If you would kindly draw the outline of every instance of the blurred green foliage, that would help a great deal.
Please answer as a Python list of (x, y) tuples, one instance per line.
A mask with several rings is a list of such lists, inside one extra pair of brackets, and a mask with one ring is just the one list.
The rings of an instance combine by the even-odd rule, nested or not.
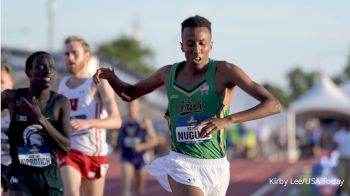
[[(291, 70), (287, 74), (287, 78), (288, 82), (286, 87), (282, 87), (275, 84), (267, 83), (263, 83), (263, 86), (277, 98), (281, 103), (284, 107), (288, 107), (290, 103), (296, 99), (301, 95), (307, 91), (317, 80), (321, 74), (316, 71), (307, 72), (302, 69), (301, 66), (297, 66)], [(343, 71), (332, 78), (336, 84), (340, 84), (345, 81), (350, 79), (350, 54), (349, 54), (347, 63)]]
[(304, 93), (315, 83), (317, 79), (320, 75), (318, 72), (312, 72), (308, 73), (303, 70), (299, 67), (295, 67), (287, 73), (288, 86), (284, 88), (281, 87), (274, 84), (268, 83), (264, 83), (263, 86), (277, 98), (281, 103), (284, 107), (288, 107), (290, 103)]
[(143, 46), (141, 41), (137, 41), (137, 40), (130, 36), (123, 35), (118, 37), (111, 41), (98, 45), (97, 50), (98, 55), (112, 59), (120, 65), (129, 70), (135, 73), (140, 76), (149, 76), (155, 69), (153, 65), (155, 64), (154, 59), (154, 51), (150, 48), (146, 46)]

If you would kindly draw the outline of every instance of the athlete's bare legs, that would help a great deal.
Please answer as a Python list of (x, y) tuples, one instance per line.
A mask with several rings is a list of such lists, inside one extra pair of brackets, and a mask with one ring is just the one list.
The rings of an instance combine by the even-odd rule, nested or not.
[(91, 180), (82, 180), (82, 194), (85, 196), (103, 196), (105, 185), (105, 176), (104, 176), (97, 179)]
[(143, 195), (145, 188), (146, 183), (146, 179), (147, 175), (145, 167), (143, 167), (141, 168), (135, 172), (136, 181), (136, 185), (137, 195)]
[(76, 169), (70, 166), (66, 165), (64, 166), (62, 166), (60, 170), (61, 171), (61, 175), (64, 187), (64, 195), (67, 196), (80, 196), (80, 189), (81, 181), (82, 177), (80, 172)]
[(134, 175), (135, 171), (134, 170), (134, 166), (130, 163), (126, 162), (122, 162), (123, 176), (123, 196), (130, 196), (131, 194), (132, 179)]

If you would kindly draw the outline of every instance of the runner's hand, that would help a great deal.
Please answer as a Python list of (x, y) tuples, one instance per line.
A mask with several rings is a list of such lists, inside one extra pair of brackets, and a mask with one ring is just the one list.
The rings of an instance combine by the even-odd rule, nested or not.
[(75, 132), (83, 130), (90, 128), (91, 128), (91, 125), (90, 120), (86, 119), (74, 119), (70, 121), (71, 127), (72, 125), (72, 130)]
[(208, 137), (212, 132), (220, 130), (225, 128), (229, 126), (230, 123), (229, 123), (227, 119), (223, 118), (210, 118), (203, 121), (195, 126), (196, 129), (202, 127), (199, 137), (202, 138)]
[(43, 117), (40, 107), (39, 101), (33, 96), (32, 100), (31, 101), (25, 98), (26, 97), (21, 97), (19, 101), (16, 102), (16, 103), (20, 110), (22, 112), (26, 115), (33, 119), (34, 119), (38, 121)]
[(133, 152), (138, 153), (142, 151), (143, 150), (139, 144), (135, 144), (133, 148), (132, 147)]
[(97, 69), (96, 73), (93, 75), (93, 79), (96, 84), (100, 84), (102, 82), (99, 80), (104, 79), (109, 80), (113, 78), (114, 76), (114, 71), (112, 67), (110, 66), (107, 68), (101, 68)]

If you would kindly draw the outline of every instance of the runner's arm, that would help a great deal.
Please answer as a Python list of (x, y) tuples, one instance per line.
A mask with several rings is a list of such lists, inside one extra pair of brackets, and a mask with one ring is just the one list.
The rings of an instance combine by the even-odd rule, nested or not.
[[(59, 110), (58, 113), (59, 114), (58, 119), (59, 124), (57, 128), (51, 124), (47, 118), (43, 115), (39, 106), (38, 100), (34, 98), (30, 101), (23, 97), (19, 99), (21, 100), (17, 104), (23, 113), (35, 120), (44, 127), (44, 128), (56, 142), (59, 148), (64, 152), (68, 152), (70, 147), (69, 135), (71, 127), (69, 123), (69, 119), (70, 107), (68, 99), (62, 95), (58, 95), (56, 99), (55, 108)], [(62, 132), (58, 131), (56, 128), (61, 129)]]
[(101, 85), (96, 85), (99, 96), (102, 102), (103, 108), (107, 109), (108, 116), (107, 118), (101, 119), (87, 119), (90, 121), (90, 125), (91, 127), (108, 129), (119, 129), (121, 126), (122, 122), (118, 107), (115, 98), (114, 94), (111, 87), (110, 86), (107, 82), (108, 81), (101, 81)]
[(159, 69), (149, 77), (133, 85), (122, 81), (119, 77), (115, 75), (113, 70), (111, 67), (107, 68), (101, 68), (97, 70), (94, 76), (94, 81), (98, 84), (101, 82), (100, 79), (106, 79), (109, 83), (115, 92), (125, 101), (131, 102), (133, 100), (139, 97), (149, 93), (153, 91), (166, 83), (167, 78), (170, 70), (170, 65), (163, 67)]
[(143, 126), (147, 133), (147, 138), (146, 142), (139, 144), (135, 146), (135, 151), (139, 152), (141, 151), (153, 149), (155, 147), (159, 144), (159, 139), (157, 135), (152, 122), (151, 119), (147, 118), (144, 118), (143, 122)]
[(278, 100), (263, 87), (249, 78), (247, 74), (237, 66), (226, 62), (222, 62), (217, 68), (217, 74), (222, 77), (218, 80), (220, 85), (225, 85), (225, 88), (229, 87), (230, 88), (237, 86), (254, 98), (260, 102), (255, 106), (246, 110), (235, 113), (229, 115), (224, 118), (210, 118), (196, 125), (197, 128), (202, 127), (199, 137), (202, 138), (206, 137), (214, 131), (220, 130), (225, 128), (232, 124), (235, 124), (265, 117), (274, 114), (279, 113), (281, 109), (281, 106)]
[(222, 67), (221, 71), (224, 77), (230, 80), (244, 91), (254, 98), (260, 102), (260, 103), (253, 107), (243, 111), (232, 114), (226, 117), (232, 123), (238, 123), (261, 118), (274, 114), (279, 113), (281, 109), (281, 106), (278, 100), (269, 92), (262, 86), (249, 78), (247, 74), (241, 69), (239, 67), (232, 64), (227, 63)]

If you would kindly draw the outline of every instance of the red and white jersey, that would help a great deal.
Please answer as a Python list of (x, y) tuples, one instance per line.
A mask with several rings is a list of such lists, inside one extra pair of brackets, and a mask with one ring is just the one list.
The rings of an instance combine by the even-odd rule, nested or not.
[[(66, 85), (71, 76), (67, 76), (62, 78), (59, 84), (58, 91), (60, 93), (67, 97), (70, 101), (71, 107), (71, 111), (70, 115), (71, 119), (100, 119), (106, 116), (104, 112), (102, 116), (102, 103), (96, 94), (97, 90), (92, 92), (92, 86), (94, 85), (92, 77), (87, 78), (84, 83), (74, 89), (70, 88)], [(108, 151), (108, 146), (106, 140), (106, 129), (90, 128), (89, 129), (81, 130), (76, 132), (71, 135), (71, 148), (79, 151), (87, 155), (92, 156), (103, 156), (107, 155)]]

